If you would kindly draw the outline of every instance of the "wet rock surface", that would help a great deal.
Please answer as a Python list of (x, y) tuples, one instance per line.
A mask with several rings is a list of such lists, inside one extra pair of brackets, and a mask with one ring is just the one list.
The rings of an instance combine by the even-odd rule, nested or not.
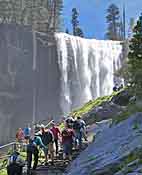
[(68, 173), (65, 174), (69, 175), (79, 175), (77, 174), (84, 175), (118, 175), (115, 173), (122, 174), (127, 174), (132, 175), (141, 174), (141, 163), (142, 141), (142, 113), (137, 113), (126, 120), (117, 125), (112, 127), (113, 128), (107, 128), (98, 134), (97, 135), (94, 142), (75, 160), (73, 162), (69, 168), (68, 169)]
[[(47, 35), (42, 33), (36, 32), (34, 36), (34, 34), (30, 27), (15, 25), (1, 24), (0, 27), (0, 82), (1, 80), (0, 89), (0, 133), (5, 133), (4, 138), (2, 134), (0, 134), (0, 144), (7, 143), (14, 140), (15, 138), (16, 129), (19, 127), (25, 127), (28, 123), (32, 123), (33, 109), (33, 88), (36, 87), (36, 122), (50, 119), (50, 117), (55, 116), (55, 117), (61, 114), (61, 110), (59, 102), (60, 96), (60, 74), (57, 59), (57, 51), (56, 46), (53, 39), (51, 39), (53, 42), (51, 46), (46, 45), (49, 40)], [(34, 70), (36, 66), (36, 71)]]

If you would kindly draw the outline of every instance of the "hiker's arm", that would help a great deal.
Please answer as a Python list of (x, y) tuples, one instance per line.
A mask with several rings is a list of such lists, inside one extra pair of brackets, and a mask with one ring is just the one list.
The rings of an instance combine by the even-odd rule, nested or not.
[(41, 138), (39, 136), (39, 141), (40, 147), (45, 148), (47, 148), (43, 143)]

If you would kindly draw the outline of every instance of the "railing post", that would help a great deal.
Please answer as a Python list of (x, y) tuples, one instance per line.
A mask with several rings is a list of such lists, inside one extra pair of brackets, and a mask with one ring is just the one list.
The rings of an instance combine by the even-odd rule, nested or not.
[(16, 141), (13, 145), (13, 152), (16, 151), (17, 148)]

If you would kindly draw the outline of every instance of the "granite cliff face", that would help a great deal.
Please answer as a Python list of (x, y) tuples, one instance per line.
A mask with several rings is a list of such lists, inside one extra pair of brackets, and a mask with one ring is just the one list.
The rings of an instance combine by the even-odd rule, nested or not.
[(142, 174), (142, 164), (141, 166), (142, 158), (142, 113), (135, 113), (126, 120), (110, 128), (108, 127), (108, 123), (98, 123), (98, 126), (94, 128), (94, 133), (96, 134), (95, 141), (91, 144), (88, 147), (85, 151), (81, 153), (79, 157), (75, 160), (73, 162), (69, 168), (69, 171), (65, 174), (68, 175), (109, 175), (138, 175)]
[[(11, 139), (15, 134), (15, 129), (19, 127), (24, 127), (28, 123), (32, 123), (33, 109), (33, 101), (34, 87), (36, 87), (36, 110), (35, 114), (36, 118), (36, 121), (46, 120), (52, 116), (56, 117), (61, 114), (61, 110), (59, 105), (60, 85), (60, 74), (58, 66), (57, 57), (57, 52), (55, 43), (52, 39), (52, 45), (47, 47), (47, 42), (48, 38), (47, 35), (40, 33), (33, 33), (31, 29), (27, 27), (21, 27), (13, 25), (1, 25), (0, 28), (0, 78), (1, 82), (0, 87), (0, 134), (1, 132), (0, 139), (2, 142), (6, 142)], [(36, 63), (36, 70), (34, 67)], [(4, 132), (6, 135), (2, 136)]]

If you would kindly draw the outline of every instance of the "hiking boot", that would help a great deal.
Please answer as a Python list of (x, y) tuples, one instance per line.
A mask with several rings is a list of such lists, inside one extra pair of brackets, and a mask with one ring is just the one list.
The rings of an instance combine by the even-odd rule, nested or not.
[(72, 161), (72, 156), (69, 156), (69, 161)]
[(47, 166), (48, 166), (48, 162), (45, 162), (44, 165)]
[(85, 141), (88, 141), (87, 137), (86, 139), (85, 137)]
[(59, 158), (59, 154), (56, 154), (56, 158)]
[(54, 164), (53, 160), (51, 163), (52, 167)]
[(27, 175), (31, 175), (31, 172), (29, 168), (27, 171)]

